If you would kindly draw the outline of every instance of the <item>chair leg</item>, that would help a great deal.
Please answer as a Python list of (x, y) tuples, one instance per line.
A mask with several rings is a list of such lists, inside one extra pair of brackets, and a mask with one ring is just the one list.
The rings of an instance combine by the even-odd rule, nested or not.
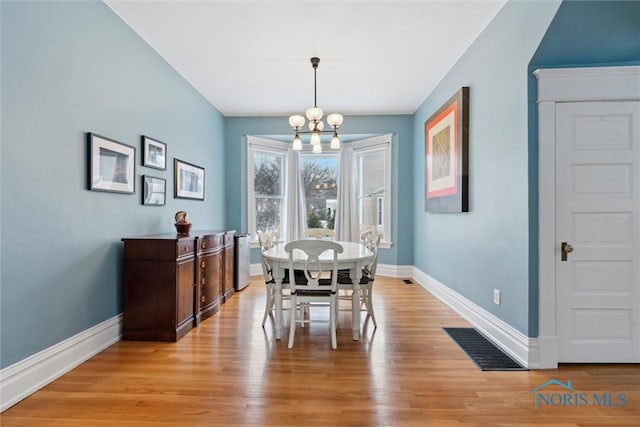
[(291, 309), (290, 330), (288, 348), (292, 348), (294, 343), (297, 318), (298, 309), (295, 294), (291, 294)]
[(301, 313), (301, 314), (300, 318), (304, 321), (302, 322), (301, 323), (301, 327), (304, 328), (305, 324), (304, 320), (309, 318), (309, 304), (308, 302), (306, 303), (301, 303), (299, 308)]
[(262, 322), (262, 327), (264, 328), (267, 318), (273, 307), (274, 301), (274, 289), (270, 287), (267, 287), (267, 292), (265, 308), (264, 314)]
[(335, 349), (337, 348), (336, 317), (337, 313), (337, 302), (338, 304), (337, 294), (333, 294), (331, 297), (330, 306), (330, 326), (331, 340), (332, 348)]
[(372, 288), (371, 283), (367, 285), (366, 295), (366, 299), (365, 304), (367, 308), (367, 310), (370, 315), (374, 325), (374, 328), (377, 328), (377, 323), (374, 312), (373, 308), (372, 299)]

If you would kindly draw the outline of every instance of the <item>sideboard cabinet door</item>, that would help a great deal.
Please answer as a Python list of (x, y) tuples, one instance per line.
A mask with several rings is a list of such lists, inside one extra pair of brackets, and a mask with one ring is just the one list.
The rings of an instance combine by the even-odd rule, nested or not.
[(193, 303), (195, 290), (195, 237), (179, 237), (174, 234), (170, 237), (156, 237), (123, 239), (124, 244), (123, 277), (123, 339), (144, 340), (176, 341), (194, 327)]
[(224, 254), (223, 259), (224, 265), (223, 270), (223, 281), (221, 291), (224, 303), (234, 294), (234, 288), (233, 284), (234, 280), (234, 231), (229, 231), (225, 233), (224, 240)]
[(210, 234), (199, 236), (197, 245), (198, 251), (196, 266), (197, 272), (196, 286), (199, 292), (196, 299), (195, 304), (196, 322), (198, 323), (216, 313), (219, 309), (221, 302), (221, 295), (220, 290), (222, 279), (223, 233), (218, 234)]

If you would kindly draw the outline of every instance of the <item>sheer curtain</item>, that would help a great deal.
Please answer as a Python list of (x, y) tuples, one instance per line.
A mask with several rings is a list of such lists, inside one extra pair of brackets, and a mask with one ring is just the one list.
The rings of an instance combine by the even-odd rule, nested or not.
[(289, 150), (288, 155), (287, 186), (288, 198), (288, 202), (286, 210), (287, 215), (285, 220), (287, 225), (286, 230), (286, 241), (291, 241), (301, 239), (306, 228), (306, 212), (304, 190), (299, 164), (299, 156), (297, 151)]
[(358, 200), (356, 178), (356, 168), (353, 168), (353, 148), (343, 146), (341, 153), (338, 180), (338, 187), (335, 226), (336, 240), (358, 242), (359, 240), (359, 227)]

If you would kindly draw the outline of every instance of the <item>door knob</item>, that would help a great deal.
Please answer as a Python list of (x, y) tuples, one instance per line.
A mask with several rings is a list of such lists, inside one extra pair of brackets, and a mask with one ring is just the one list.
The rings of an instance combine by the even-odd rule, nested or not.
[(567, 254), (573, 252), (573, 247), (569, 244), (566, 242), (562, 242), (561, 245), (561, 261), (567, 261)]

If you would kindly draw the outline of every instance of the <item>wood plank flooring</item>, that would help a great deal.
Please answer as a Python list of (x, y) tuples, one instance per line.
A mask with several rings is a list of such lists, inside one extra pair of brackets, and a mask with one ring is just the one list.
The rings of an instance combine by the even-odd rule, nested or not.
[[(286, 340), (275, 341), (272, 320), (261, 328), (265, 294), (262, 279), (255, 277), (248, 288), (233, 296), (218, 313), (176, 343), (120, 341), (75, 369), (0, 415), (1, 426), (152, 426), (281, 425), (314, 426), (541, 425), (548, 426), (640, 425), (640, 365), (563, 365), (557, 370), (502, 372), (481, 372), (440, 328), (447, 326), (468, 326), (467, 322), (417, 284), (407, 285), (400, 280), (378, 277), (375, 284), (374, 301), (378, 323), (376, 331), (370, 321), (364, 326), (362, 341), (352, 342), (349, 311), (340, 312), (337, 350), (331, 350), (327, 325), (315, 324), (298, 330), (294, 349), (287, 349)], [(551, 379), (572, 382), (573, 389), (588, 396), (612, 393), (612, 404), (622, 392), (627, 405), (615, 406), (584, 404), (578, 406), (546, 405), (535, 408), (532, 389)], [(312, 315), (323, 315), (319, 309), (312, 309)], [(556, 388), (557, 400), (564, 393)]]

